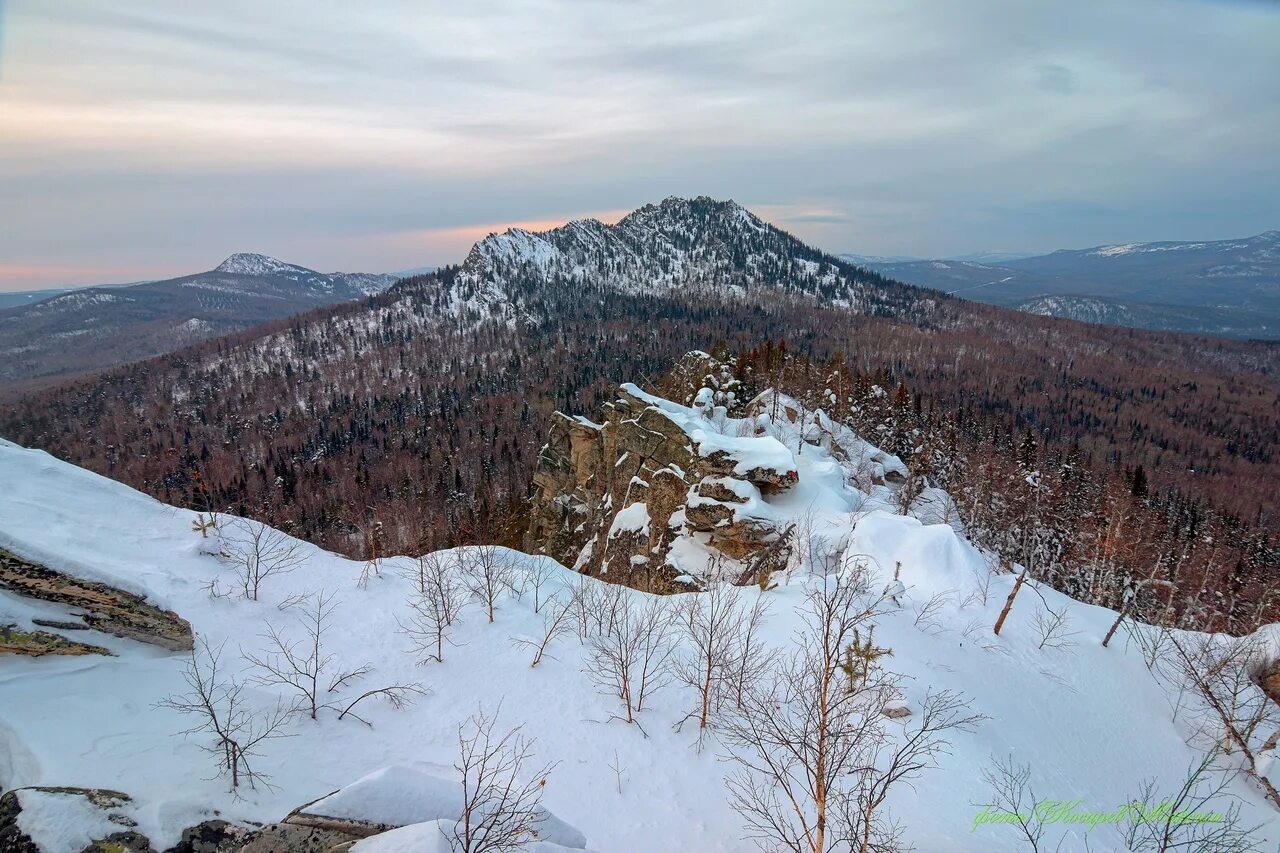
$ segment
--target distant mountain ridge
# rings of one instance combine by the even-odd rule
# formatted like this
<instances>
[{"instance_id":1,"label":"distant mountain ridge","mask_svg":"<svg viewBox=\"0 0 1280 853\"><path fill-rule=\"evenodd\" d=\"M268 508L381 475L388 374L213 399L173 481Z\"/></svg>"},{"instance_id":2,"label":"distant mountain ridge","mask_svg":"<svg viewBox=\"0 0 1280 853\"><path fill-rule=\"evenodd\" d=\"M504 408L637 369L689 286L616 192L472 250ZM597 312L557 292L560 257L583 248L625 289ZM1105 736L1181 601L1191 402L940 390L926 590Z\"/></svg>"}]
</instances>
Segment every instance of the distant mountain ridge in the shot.
<instances>
[{"instance_id":1,"label":"distant mountain ridge","mask_svg":"<svg viewBox=\"0 0 1280 853\"><path fill-rule=\"evenodd\" d=\"M784 338L787 352L812 354L816 364L839 354L885 390L905 384L942 410L955 409L966 431L988 420L1015 444L1029 429L1064 448L1078 443L1089 458L1143 466L1155 490L1175 487L1251 518L1274 507L1275 419L1271 409L1277 346L1140 332L1056 320L944 296L893 281L805 245L729 202L669 198L615 224L575 223L540 234L516 229L481 239L463 264L402 280L377 297L335 305L74 382L36 391L0 408L0 434L103 471L162 497L195 503L196 470L219 506L244 507L333 549L360 549L365 508L376 501L389 518L425 522L387 524L385 546L409 551L432 537L495 529L524 497L551 409L589 414L627 377L652 377L692 348L732 355ZM160 430L139 430L140 411Z\"/></svg>"},{"instance_id":2,"label":"distant mountain ridge","mask_svg":"<svg viewBox=\"0 0 1280 853\"><path fill-rule=\"evenodd\" d=\"M195 342L315 308L381 293L397 280L396 275L360 273L321 273L257 253L236 253L208 272L128 286L92 287L56 292L41 300L0 311L0 384L35 381L109 366L160 354Z\"/></svg>"},{"instance_id":3,"label":"distant mountain ridge","mask_svg":"<svg viewBox=\"0 0 1280 853\"><path fill-rule=\"evenodd\" d=\"M875 312L902 298L901 287L862 267L812 247L759 218L737 203L700 196L690 199L673 197L639 208L610 226L593 219L576 220L542 233L516 228L490 235L475 244L450 282L453 310L469 307L519 311L531 287L577 285L628 294L661 294L676 290L734 294L762 287L818 297L838 306Z\"/></svg>"},{"instance_id":4,"label":"distant mountain ridge","mask_svg":"<svg viewBox=\"0 0 1280 853\"><path fill-rule=\"evenodd\" d=\"M1161 330L1187 331L1226 337L1280 339L1280 231L1272 230L1249 238L1209 241L1170 241L1105 245L987 263L958 260L926 260L867 264L886 276L971 299L1060 317Z\"/></svg>"}]
</instances>

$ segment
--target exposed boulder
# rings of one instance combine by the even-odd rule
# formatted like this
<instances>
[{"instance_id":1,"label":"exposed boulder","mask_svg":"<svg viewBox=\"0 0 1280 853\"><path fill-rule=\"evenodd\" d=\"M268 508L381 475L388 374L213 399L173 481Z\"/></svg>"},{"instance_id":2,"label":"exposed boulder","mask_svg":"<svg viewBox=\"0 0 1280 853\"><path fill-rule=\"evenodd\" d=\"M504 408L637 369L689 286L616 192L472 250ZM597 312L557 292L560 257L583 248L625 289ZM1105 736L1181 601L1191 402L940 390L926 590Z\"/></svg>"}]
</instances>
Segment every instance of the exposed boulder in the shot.
<instances>
[{"instance_id":1,"label":"exposed boulder","mask_svg":"<svg viewBox=\"0 0 1280 853\"><path fill-rule=\"evenodd\" d=\"M143 598L101 583L85 580L68 575L0 550L0 587L20 595L66 605L84 611L77 614L85 626L116 636L135 640L178 651L187 651L193 647L193 637L190 625L176 614L162 610L146 602Z\"/></svg>"}]
</instances>

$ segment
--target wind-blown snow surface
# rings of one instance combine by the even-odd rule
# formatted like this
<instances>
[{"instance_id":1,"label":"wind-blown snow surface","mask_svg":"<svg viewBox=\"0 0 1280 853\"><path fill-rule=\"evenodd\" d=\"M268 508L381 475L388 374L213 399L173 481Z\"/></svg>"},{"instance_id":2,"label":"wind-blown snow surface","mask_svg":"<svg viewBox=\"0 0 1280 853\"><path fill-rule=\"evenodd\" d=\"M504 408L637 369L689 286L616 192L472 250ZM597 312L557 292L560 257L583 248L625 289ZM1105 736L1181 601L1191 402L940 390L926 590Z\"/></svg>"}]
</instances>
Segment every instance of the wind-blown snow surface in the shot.
<instances>
[{"instance_id":1,"label":"wind-blown snow surface","mask_svg":"<svg viewBox=\"0 0 1280 853\"><path fill-rule=\"evenodd\" d=\"M356 587L362 565L313 548L305 567L264 582L261 601L208 598L204 586L229 571L191 528L194 513L169 507L97 475L0 440L0 547L64 570L136 591L186 617L234 669L243 666L239 651L259 652L267 623L291 632L296 616L277 607L293 593L325 589L339 603L329 640L343 667L371 663L375 670L347 693L395 681L417 681L429 692L406 709L375 703L362 712L372 727L322 711L318 722L300 716L291 725L292 738L271 741L257 767L278 787L233 798L196 741L174 734L190 722L156 706L167 695L182 691L183 654L94 634L116 657L0 659L0 788L34 785L104 786L133 795L133 815L158 847L176 842L178 831L219 811L233 819L268 821L388 766L437 775L454 762L457 724L482 707L536 739L538 760L560 762L547 781L543 805L583 833L590 848L602 851L738 851L752 848L726 801L719 745L696 751L694 731L673 729L695 702L692 695L670 686L639 716L646 730L612 721L616 701L597 692L583 673L584 652L575 635L555 641L539 667L511 640L540 634L542 618L533 614L531 597L503 600L491 625L477 602L468 604L442 664L418 664L395 623L406 616L410 583L396 575L409 561L389 558L365 589ZM914 708L928 688L962 690L989 720L972 733L956 734L941 767L894 793L888 806L921 852L1021 850L1008 826L970 827L985 792L979 775L995 756L1030 764L1040 797L1081 801L1089 811L1117 808L1149 777L1175 786L1193 758L1162 691L1123 640L1104 650L1098 642L1115 614L1075 603L1071 610L1081 644L1073 650L1038 651L1030 626L1037 597L1022 595L999 639L989 632L1012 578L995 576L987 603L968 600L987 571L987 561L951 529L878 510L862 514L850 499L845 511L831 502L816 521L831 541L872 559L889 574L898 562L907 589L902 609L881 619L875 640L894 649L888 666L908 677L905 699ZM762 595L771 603L766 638L779 645L790 643L810 578L800 570L767 593L750 586L737 592L746 603ZM0 623L61 614L61 609L0 593ZM434 829L428 823L358 850L415 850ZM1276 844L1275 815L1256 792L1238 782L1249 820L1270 823L1268 844ZM938 592L947 596L933 628L915 626L916 608ZM1094 850L1119 849L1115 829L1101 825L1088 836ZM821 464L820 449L805 446L800 477ZM555 573L554 586L596 582L563 570ZM258 687L253 700L270 706L279 694ZM1056 607L1072 603L1050 590L1042 591ZM546 559L517 555L524 568Z\"/></svg>"}]
</instances>

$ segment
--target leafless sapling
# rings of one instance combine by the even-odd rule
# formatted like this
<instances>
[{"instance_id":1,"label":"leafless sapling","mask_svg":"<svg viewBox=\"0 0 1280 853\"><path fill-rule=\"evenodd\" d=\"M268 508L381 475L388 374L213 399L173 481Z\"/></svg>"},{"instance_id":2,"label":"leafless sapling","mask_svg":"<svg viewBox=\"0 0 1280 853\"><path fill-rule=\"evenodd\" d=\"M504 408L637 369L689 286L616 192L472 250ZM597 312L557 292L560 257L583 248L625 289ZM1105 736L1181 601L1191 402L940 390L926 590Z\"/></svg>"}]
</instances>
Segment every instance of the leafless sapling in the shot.
<instances>
[{"instance_id":1,"label":"leafless sapling","mask_svg":"<svg viewBox=\"0 0 1280 853\"><path fill-rule=\"evenodd\" d=\"M495 607L504 590L510 590L514 582L514 566L509 554L505 549L492 545L480 545L468 549L460 560L464 582L471 593L483 602L490 624L494 621Z\"/></svg>"},{"instance_id":2,"label":"leafless sapling","mask_svg":"<svg viewBox=\"0 0 1280 853\"><path fill-rule=\"evenodd\" d=\"M385 698L393 708L399 709L412 702L414 697L423 695L427 692L419 684L406 682L383 686L366 691L344 705L337 701L328 703L325 707L338 711L338 719L342 720L349 716L372 727L372 723L354 712L354 709L366 700L380 697Z\"/></svg>"},{"instance_id":3,"label":"leafless sapling","mask_svg":"<svg viewBox=\"0 0 1280 853\"><path fill-rule=\"evenodd\" d=\"M955 590L946 590L935 594L925 601L914 607L915 615L912 623L922 631L931 635L935 635L941 631L942 627L938 620L938 616Z\"/></svg>"},{"instance_id":4,"label":"leafless sapling","mask_svg":"<svg viewBox=\"0 0 1280 853\"><path fill-rule=\"evenodd\" d=\"M822 579L808 597L805 626L796 639L796 649L776 667L771 677L745 691L741 707L727 715L721 727L726 740L734 749L725 757L736 767L727 780L731 806L744 817L748 836L765 849L812 853L826 853L852 841L858 829L849 822L857 813L858 773L869 766L886 739L883 706L895 693L894 683L878 666L870 666L856 681L847 678L843 664L847 648L855 641L855 631L883 611L884 599L871 593L865 566L851 565ZM892 841L881 834L874 841L882 846ZM886 827L883 819L875 825L878 831Z\"/></svg>"},{"instance_id":5,"label":"leafless sapling","mask_svg":"<svg viewBox=\"0 0 1280 853\"><path fill-rule=\"evenodd\" d=\"M740 603L740 590L726 584L720 584L685 598L679 610L679 626L685 653L676 659L674 670L677 680L696 691L697 704L684 719L697 719L700 734L710 726L723 700L736 698L754 676L761 651L751 646L758 640L758 629L766 604L760 597L750 609Z\"/></svg>"},{"instance_id":6,"label":"leafless sapling","mask_svg":"<svg viewBox=\"0 0 1280 853\"><path fill-rule=\"evenodd\" d=\"M1045 837L1047 830L1044 811L1031 783L1031 765L1018 765L1010 758L996 761L993 767L983 771L982 775L988 790L988 800L977 804L980 810L974 821L973 830L985 823L1013 826L1022 837L1031 853L1044 853L1051 850L1057 853L1065 842L1065 836L1053 847Z\"/></svg>"},{"instance_id":7,"label":"leafless sapling","mask_svg":"<svg viewBox=\"0 0 1280 853\"><path fill-rule=\"evenodd\" d=\"M1075 638L1079 633L1071 628L1070 611L1065 605L1060 610L1053 610L1046 604L1042 609L1038 609L1033 616L1033 623L1035 634L1039 639L1037 648L1041 650L1070 648L1075 645Z\"/></svg>"},{"instance_id":8,"label":"leafless sapling","mask_svg":"<svg viewBox=\"0 0 1280 853\"><path fill-rule=\"evenodd\" d=\"M321 591L310 595L299 602L300 624L305 637L300 640L288 640L275 626L268 626L263 636L268 648L261 653L244 653L244 659L258 670L252 681L263 686L287 686L301 695L302 709L308 711L312 720L316 719L318 708L322 706L322 692L333 693L346 683L367 674L370 669L367 665L348 670L334 670L332 666L336 656L325 649L325 636L335 607L333 594Z\"/></svg>"},{"instance_id":9,"label":"leafless sapling","mask_svg":"<svg viewBox=\"0 0 1280 853\"><path fill-rule=\"evenodd\" d=\"M619 698L623 705L625 717L618 717L630 724L636 723L635 714L644 708L644 700L671 680L670 659L674 651L673 636L673 615L664 598L649 596L642 604L633 593L619 598L612 626L592 636L587 661L588 674L596 684Z\"/></svg>"},{"instance_id":10,"label":"leafless sapling","mask_svg":"<svg viewBox=\"0 0 1280 853\"><path fill-rule=\"evenodd\" d=\"M157 706L197 718L196 724L180 732L183 736L208 735L210 741L201 748L217 757L218 775L226 775L234 794L244 782L255 788L258 783L271 788L268 776L255 769L252 763L266 741L289 736L284 728L297 707L278 701L273 707L256 709L251 706L243 683L222 671L222 645L214 649L201 637L193 647L182 675L189 689L184 693L167 696Z\"/></svg>"},{"instance_id":11,"label":"leafless sapling","mask_svg":"<svg viewBox=\"0 0 1280 853\"><path fill-rule=\"evenodd\" d=\"M538 837L540 827L548 815L540 804L548 776L554 768L553 764L534 765L532 740L524 736L518 727L502 735L495 734L495 718L479 712L458 728L458 757L454 766L460 776L462 789L462 809L457 821L447 835L450 849L456 853L504 853L518 850Z\"/></svg>"},{"instance_id":12,"label":"leafless sapling","mask_svg":"<svg viewBox=\"0 0 1280 853\"><path fill-rule=\"evenodd\" d=\"M551 579L557 575L562 569L550 559L535 559L530 561L522 575L520 582L523 589L532 593L534 614L538 614L545 597L542 592Z\"/></svg>"},{"instance_id":13,"label":"leafless sapling","mask_svg":"<svg viewBox=\"0 0 1280 853\"><path fill-rule=\"evenodd\" d=\"M448 632L457 620L468 591L458 573L456 564L436 552L415 559L409 576L415 587L409 602L411 613L407 620L400 623L401 629L411 640L414 652L428 659L443 663L443 646L449 641Z\"/></svg>"},{"instance_id":14,"label":"leafless sapling","mask_svg":"<svg viewBox=\"0 0 1280 853\"><path fill-rule=\"evenodd\" d=\"M1248 826L1243 822L1240 805L1229 789L1239 772L1215 770L1212 766L1215 758L1212 754L1206 754L1191 765L1181 784L1170 793L1160 793L1154 780L1146 782L1130 803L1124 828L1124 839L1128 850L1136 853L1252 853L1257 850L1257 833L1261 826ZM1217 810L1225 804L1225 810Z\"/></svg>"},{"instance_id":15,"label":"leafless sapling","mask_svg":"<svg viewBox=\"0 0 1280 853\"><path fill-rule=\"evenodd\" d=\"M228 562L232 567L244 597L256 601L263 582L272 577L291 572L304 563L306 558L303 543L275 529L247 519L237 519L224 526L223 541Z\"/></svg>"},{"instance_id":16,"label":"leafless sapling","mask_svg":"<svg viewBox=\"0 0 1280 853\"><path fill-rule=\"evenodd\" d=\"M559 637L574 631L574 625L571 611L573 604L572 598L552 596L543 602L547 609L543 616L543 631L540 637L536 639L521 638L513 639L513 644L533 649L534 655L530 667L537 667L544 657L548 657L547 650L552 641Z\"/></svg>"}]
</instances>

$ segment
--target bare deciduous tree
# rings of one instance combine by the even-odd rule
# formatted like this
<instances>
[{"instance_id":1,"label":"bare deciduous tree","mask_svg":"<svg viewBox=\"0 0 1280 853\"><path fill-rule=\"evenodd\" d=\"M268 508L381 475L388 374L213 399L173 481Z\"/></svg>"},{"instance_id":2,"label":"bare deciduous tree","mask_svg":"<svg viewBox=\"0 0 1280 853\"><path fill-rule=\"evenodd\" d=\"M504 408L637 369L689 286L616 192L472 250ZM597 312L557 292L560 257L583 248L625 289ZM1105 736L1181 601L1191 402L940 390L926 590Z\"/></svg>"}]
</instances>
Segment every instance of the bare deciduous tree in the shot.
<instances>
[{"instance_id":1,"label":"bare deciduous tree","mask_svg":"<svg viewBox=\"0 0 1280 853\"><path fill-rule=\"evenodd\" d=\"M865 566L851 565L826 577L809 595L805 629L797 637L797 649L778 667L770 679L745 691L741 708L727 716L722 728L729 743L738 748L726 757L738 767L727 779L731 806L745 818L748 833L763 849L813 853L825 853L853 840L858 828L849 821L858 813L858 773L871 766L885 739L883 707L894 694L894 686L877 665L859 668L857 678L846 676L845 652L855 644L857 628L867 625L883 606L883 596L872 595ZM881 833L866 847L861 850L887 849L892 840ZM885 827L881 820L872 831Z\"/></svg>"},{"instance_id":2,"label":"bare deciduous tree","mask_svg":"<svg viewBox=\"0 0 1280 853\"><path fill-rule=\"evenodd\" d=\"M485 606L489 622L493 623L496 605L503 591L511 589L514 583L514 574L515 568L507 551L495 545L482 545L468 548L460 561L464 582L471 593L481 600Z\"/></svg>"},{"instance_id":3,"label":"bare deciduous tree","mask_svg":"<svg viewBox=\"0 0 1280 853\"><path fill-rule=\"evenodd\" d=\"M700 733L707 729L721 702L728 698L736 699L757 676L766 651L758 647L758 629L767 605L760 597L751 608L743 607L739 600L740 591L723 583L688 597L681 608L679 622L688 652L675 663L676 678L696 692L698 704L684 719L697 719Z\"/></svg>"},{"instance_id":4,"label":"bare deciduous tree","mask_svg":"<svg viewBox=\"0 0 1280 853\"><path fill-rule=\"evenodd\" d=\"M495 719L480 711L458 729L459 756L455 768L461 776L462 794L462 812L447 839L454 853L503 853L517 850L538 837L539 826L546 820L547 813L540 805L547 778L554 768L553 764L533 766L533 741L525 737L518 728L497 737L494 732Z\"/></svg>"},{"instance_id":5,"label":"bare deciduous tree","mask_svg":"<svg viewBox=\"0 0 1280 853\"><path fill-rule=\"evenodd\" d=\"M872 760L854 772L857 783L855 796L844 799L841 805L846 813L841 821L845 825L853 828L851 849L859 851L892 850L897 843L896 826L883 817L883 805L895 785L917 779L925 770L937 767L937 759L949 751L948 732L969 731L986 717L972 712L966 699L954 691L945 690L927 694L923 700L919 714L911 715L899 737L883 744L872 754Z\"/></svg>"},{"instance_id":6,"label":"bare deciduous tree","mask_svg":"<svg viewBox=\"0 0 1280 853\"><path fill-rule=\"evenodd\" d=\"M1280 807L1280 793L1266 775L1264 754L1275 749L1280 737L1280 706L1264 692L1256 681L1262 667L1269 659L1259 641L1252 638L1233 638L1163 629L1164 654L1156 663L1156 670L1192 700L1189 707L1196 737L1205 741L1212 751L1220 750L1228 756L1239 755L1241 769L1260 787L1275 806Z\"/></svg>"},{"instance_id":7,"label":"bare deciduous tree","mask_svg":"<svg viewBox=\"0 0 1280 853\"><path fill-rule=\"evenodd\" d=\"M1170 794L1160 794L1154 780L1146 783L1131 802L1124 834L1127 849L1135 853L1249 853L1257 850L1256 835L1261 826L1245 826L1242 822L1239 804L1228 790L1238 772L1215 772L1212 767L1214 756L1207 754L1190 767L1181 785ZM1192 814L1216 818L1212 820L1193 819ZM1228 804L1225 811L1215 809L1224 801Z\"/></svg>"},{"instance_id":8,"label":"bare deciduous tree","mask_svg":"<svg viewBox=\"0 0 1280 853\"><path fill-rule=\"evenodd\" d=\"M335 655L325 651L324 636L334 609L334 595L320 592L307 596L300 621L305 635L304 641L287 640L275 626L269 626L262 638L268 642L268 650L257 654L244 654L244 659L260 671L253 681L264 686L287 686L299 693L311 719L316 720L322 688L331 694L347 682L367 674L370 668L366 665L351 670L331 671Z\"/></svg>"},{"instance_id":9,"label":"bare deciduous tree","mask_svg":"<svg viewBox=\"0 0 1280 853\"><path fill-rule=\"evenodd\" d=\"M275 529L246 519L238 519L224 526L223 541L226 558L236 575L238 583L245 598L257 601L262 582L271 577L291 572L306 560L302 543Z\"/></svg>"},{"instance_id":10,"label":"bare deciduous tree","mask_svg":"<svg viewBox=\"0 0 1280 853\"><path fill-rule=\"evenodd\" d=\"M233 794L244 781L254 788L259 783L271 788L267 777L251 765L265 741L288 736L283 729L296 707L279 702L272 708L255 710L248 703L243 684L221 672L222 645L214 649L202 638L193 647L183 675L189 689L187 693L165 697L157 706L198 718L197 724L179 733L183 735L208 734L211 740L203 749L217 757L218 774L228 776Z\"/></svg>"},{"instance_id":11,"label":"bare deciduous tree","mask_svg":"<svg viewBox=\"0 0 1280 853\"><path fill-rule=\"evenodd\" d=\"M1002 609L993 628L994 634L999 635L1006 619L1011 611L1014 602L1018 594L1028 579L1028 573L1025 569L1018 574Z\"/></svg>"},{"instance_id":12,"label":"bare deciduous tree","mask_svg":"<svg viewBox=\"0 0 1280 853\"><path fill-rule=\"evenodd\" d=\"M573 599L552 597L543 602L549 607L543 618L543 633L539 639L513 639L515 645L531 648L535 651L530 667L536 667L547 654L547 648L553 640L574 630L574 626L571 611Z\"/></svg>"},{"instance_id":13,"label":"bare deciduous tree","mask_svg":"<svg viewBox=\"0 0 1280 853\"><path fill-rule=\"evenodd\" d=\"M438 662L443 662L443 646L448 640L448 631L457 620L468 590L458 576L456 564L436 552L417 558L407 576L415 586L415 592L409 603L412 613L407 622L401 622L401 630L410 637L416 653Z\"/></svg>"},{"instance_id":14,"label":"bare deciduous tree","mask_svg":"<svg viewBox=\"0 0 1280 853\"><path fill-rule=\"evenodd\" d=\"M670 680L670 659L674 651L672 639L673 615L664 598L650 596L641 604L634 594L626 594L616 599L617 606L610 626L592 636L589 645L588 672L595 684L617 696L623 703L626 723L636 723L635 714L644 708L644 700Z\"/></svg>"}]
</instances>

